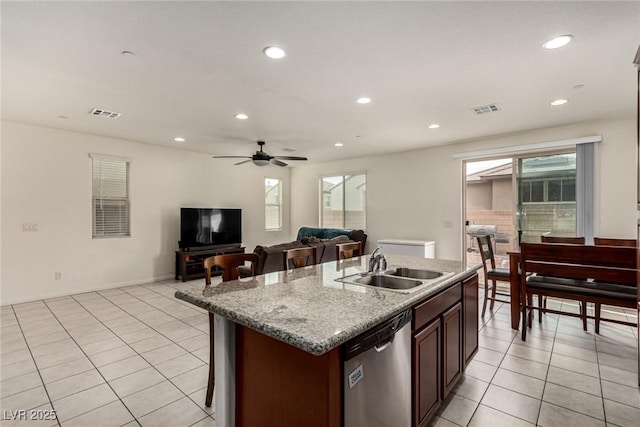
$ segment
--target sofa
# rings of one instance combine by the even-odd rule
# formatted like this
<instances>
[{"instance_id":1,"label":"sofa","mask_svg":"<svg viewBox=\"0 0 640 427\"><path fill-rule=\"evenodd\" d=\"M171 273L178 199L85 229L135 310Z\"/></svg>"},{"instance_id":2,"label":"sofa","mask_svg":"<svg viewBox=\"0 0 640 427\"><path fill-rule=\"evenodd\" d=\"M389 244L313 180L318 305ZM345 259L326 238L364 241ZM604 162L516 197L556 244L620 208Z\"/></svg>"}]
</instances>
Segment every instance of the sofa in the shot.
<instances>
[{"instance_id":1,"label":"sofa","mask_svg":"<svg viewBox=\"0 0 640 427\"><path fill-rule=\"evenodd\" d=\"M283 251L291 249L311 246L316 248L316 255L318 263L322 263L336 260L336 244L357 241L362 242L363 249L368 235L362 230L352 230L332 228L323 228L301 227L298 232L297 238L294 242L285 243L269 246L264 246L260 245L256 246L253 252L258 255L257 274L263 274L283 270ZM240 267L239 270L241 277L246 277L251 275L251 270L247 267Z\"/></svg>"}]
</instances>

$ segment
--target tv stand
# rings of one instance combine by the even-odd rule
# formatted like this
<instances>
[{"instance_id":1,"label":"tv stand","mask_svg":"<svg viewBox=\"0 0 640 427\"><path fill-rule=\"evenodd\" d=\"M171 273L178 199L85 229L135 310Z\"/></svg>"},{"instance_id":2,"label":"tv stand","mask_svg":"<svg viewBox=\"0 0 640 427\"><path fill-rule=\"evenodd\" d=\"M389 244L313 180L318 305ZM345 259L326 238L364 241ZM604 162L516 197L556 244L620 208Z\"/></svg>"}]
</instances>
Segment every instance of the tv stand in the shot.
<instances>
[{"instance_id":1,"label":"tv stand","mask_svg":"<svg viewBox=\"0 0 640 427\"><path fill-rule=\"evenodd\" d=\"M219 246L207 248L194 248L190 249L186 248L181 250L175 251L176 256L175 261L175 281L181 277L183 282L197 278L201 278L205 276L204 272L203 263L204 259L216 255L244 253L246 248L239 245L231 245L227 246ZM211 274L221 274L220 269L214 268Z\"/></svg>"}]
</instances>

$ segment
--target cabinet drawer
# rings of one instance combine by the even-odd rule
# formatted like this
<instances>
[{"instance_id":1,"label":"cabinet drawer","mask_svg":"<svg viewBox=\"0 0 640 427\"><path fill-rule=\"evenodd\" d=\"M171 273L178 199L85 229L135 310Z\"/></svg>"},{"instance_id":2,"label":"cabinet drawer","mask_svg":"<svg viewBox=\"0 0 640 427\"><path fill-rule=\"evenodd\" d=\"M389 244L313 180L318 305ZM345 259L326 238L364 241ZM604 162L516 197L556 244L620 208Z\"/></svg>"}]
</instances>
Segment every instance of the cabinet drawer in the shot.
<instances>
[{"instance_id":1,"label":"cabinet drawer","mask_svg":"<svg viewBox=\"0 0 640 427\"><path fill-rule=\"evenodd\" d=\"M427 300L414 308L413 323L413 330L416 331L424 326L440 315L450 307L461 300L462 296L461 288L461 284L459 283L451 288Z\"/></svg>"}]
</instances>

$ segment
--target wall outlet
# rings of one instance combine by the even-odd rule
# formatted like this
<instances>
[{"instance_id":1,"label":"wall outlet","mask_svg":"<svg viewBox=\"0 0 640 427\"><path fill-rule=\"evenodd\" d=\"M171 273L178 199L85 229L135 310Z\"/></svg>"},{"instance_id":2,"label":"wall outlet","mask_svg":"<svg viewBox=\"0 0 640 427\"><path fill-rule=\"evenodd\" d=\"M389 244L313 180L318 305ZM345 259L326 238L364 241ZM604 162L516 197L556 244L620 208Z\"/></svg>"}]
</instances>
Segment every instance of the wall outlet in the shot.
<instances>
[{"instance_id":1,"label":"wall outlet","mask_svg":"<svg viewBox=\"0 0 640 427\"><path fill-rule=\"evenodd\" d=\"M453 222L451 221L444 221L443 226L446 228L452 228L453 226Z\"/></svg>"},{"instance_id":2,"label":"wall outlet","mask_svg":"<svg viewBox=\"0 0 640 427\"><path fill-rule=\"evenodd\" d=\"M22 226L23 232L37 232L38 230L38 224L34 223L23 223Z\"/></svg>"},{"instance_id":3,"label":"wall outlet","mask_svg":"<svg viewBox=\"0 0 640 427\"><path fill-rule=\"evenodd\" d=\"M62 272L55 272L55 280L61 280L62 278Z\"/></svg>"}]
</instances>

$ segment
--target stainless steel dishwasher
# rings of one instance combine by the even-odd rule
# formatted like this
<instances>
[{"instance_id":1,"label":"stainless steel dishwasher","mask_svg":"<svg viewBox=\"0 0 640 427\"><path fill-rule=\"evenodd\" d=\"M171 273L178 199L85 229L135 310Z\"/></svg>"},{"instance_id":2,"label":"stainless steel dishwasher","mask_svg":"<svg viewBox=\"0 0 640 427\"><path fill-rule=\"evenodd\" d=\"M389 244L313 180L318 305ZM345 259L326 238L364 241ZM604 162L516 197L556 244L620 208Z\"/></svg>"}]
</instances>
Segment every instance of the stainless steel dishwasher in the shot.
<instances>
[{"instance_id":1,"label":"stainless steel dishwasher","mask_svg":"<svg viewBox=\"0 0 640 427\"><path fill-rule=\"evenodd\" d=\"M346 343L344 359L344 427L411 427L411 309L399 314Z\"/></svg>"}]
</instances>

